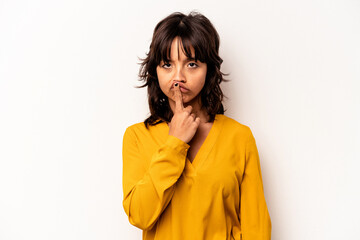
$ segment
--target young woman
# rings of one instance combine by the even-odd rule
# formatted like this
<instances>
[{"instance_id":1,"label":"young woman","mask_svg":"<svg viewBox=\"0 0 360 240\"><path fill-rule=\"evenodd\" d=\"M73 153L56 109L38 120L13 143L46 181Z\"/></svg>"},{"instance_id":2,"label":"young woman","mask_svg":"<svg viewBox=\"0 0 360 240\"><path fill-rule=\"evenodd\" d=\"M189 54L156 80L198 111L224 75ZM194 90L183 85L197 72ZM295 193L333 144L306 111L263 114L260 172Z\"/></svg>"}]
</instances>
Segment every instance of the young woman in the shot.
<instances>
[{"instance_id":1,"label":"young woman","mask_svg":"<svg viewBox=\"0 0 360 240\"><path fill-rule=\"evenodd\" d=\"M123 206L131 224L143 229L143 239L174 240L267 240L271 239L271 222L264 195L259 157L255 141L250 128L224 115L224 109L222 104L223 94L220 87L223 77L220 68L222 60L219 56L219 35L209 20L201 14L192 12L188 15L174 13L159 22L155 28L149 51L141 66L140 77L145 83L142 87L147 87L150 111L151 115L143 122L132 125L126 129L123 141L123 187L124 195Z\"/></svg>"}]
</instances>

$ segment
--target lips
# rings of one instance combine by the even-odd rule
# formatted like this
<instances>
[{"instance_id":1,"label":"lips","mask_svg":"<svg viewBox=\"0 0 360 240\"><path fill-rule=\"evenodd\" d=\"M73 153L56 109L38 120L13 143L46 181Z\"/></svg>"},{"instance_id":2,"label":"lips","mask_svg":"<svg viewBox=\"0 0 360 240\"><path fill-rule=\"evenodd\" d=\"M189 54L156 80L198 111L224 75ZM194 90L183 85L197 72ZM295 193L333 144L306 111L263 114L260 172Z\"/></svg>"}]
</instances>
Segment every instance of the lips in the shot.
<instances>
[{"instance_id":1,"label":"lips","mask_svg":"<svg viewBox=\"0 0 360 240\"><path fill-rule=\"evenodd\" d=\"M188 92L189 90L186 88L180 87L180 91L184 93Z\"/></svg>"},{"instance_id":2,"label":"lips","mask_svg":"<svg viewBox=\"0 0 360 240\"><path fill-rule=\"evenodd\" d=\"M183 83L178 82L180 89L181 92L185 93L191 91L189 89L185 87ZM172 85L171 88L172 89L175 87Z\"/></svg>"}]
</instances>

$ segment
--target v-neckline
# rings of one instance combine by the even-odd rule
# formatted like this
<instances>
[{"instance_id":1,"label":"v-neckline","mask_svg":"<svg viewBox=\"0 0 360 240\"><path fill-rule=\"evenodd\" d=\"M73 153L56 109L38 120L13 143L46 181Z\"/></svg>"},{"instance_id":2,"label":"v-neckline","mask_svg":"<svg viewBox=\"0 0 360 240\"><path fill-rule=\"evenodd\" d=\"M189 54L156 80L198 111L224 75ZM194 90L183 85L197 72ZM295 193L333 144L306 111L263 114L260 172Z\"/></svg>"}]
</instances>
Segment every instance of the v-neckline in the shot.
<instances>
[{"instance_id":1,"label":"v-neckline","mask_svg":"<svg viewBox=\"0 0 360 240\"><path fill-rule=\"evenodd\" d=\"M216 114L213 123L209 132L204 141L200 147L192 162L190 160L187 156L186 158L186 162L185 167L186 168L188 173L191 172L196 174L196 170L199 168L206 158L210 152L214 145L221 130L222 123L223 121L221 120L223 116L222 114ZM164 132L164 134L168 134L169 126L165 122L166 130L167 128L167 133Z\"/></svg>"},{"instance_id":2,"label":"v-neckline","mask_svg":"<svg viewBox=\"0 0 360 240\"><path fill-rule=\"evenodd\" d=\"M220 127L219 118L220 114L217 114L211 127L209 132L204 141L201 145L192 162L187 156L186 159L187 163L186 164L188 167L195 171L199 168L210 152L212 148L216 141L218 135L220 131L219 132Z\"/></svg>"}]
</instances>

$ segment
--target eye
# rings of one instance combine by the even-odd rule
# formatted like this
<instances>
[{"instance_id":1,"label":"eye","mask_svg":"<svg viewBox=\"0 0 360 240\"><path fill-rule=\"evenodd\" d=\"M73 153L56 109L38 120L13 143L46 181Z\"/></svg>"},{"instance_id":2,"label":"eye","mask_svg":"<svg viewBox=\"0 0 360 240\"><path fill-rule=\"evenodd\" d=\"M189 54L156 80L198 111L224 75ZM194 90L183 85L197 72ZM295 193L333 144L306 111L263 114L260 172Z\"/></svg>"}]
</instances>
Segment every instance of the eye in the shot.
<instances>
[{"instance_id":1,"label":"eye","mask_svg":"<svg viewBox=\"0 0 360 240\"><path fill-rule=\"evenodd\" d=\"M171 66L171 64L169 63L165 63L160 67L166 68L170 68Z\"/></svg>"},{"instance_id":2,"label":"eye","mask_svg":"<svg viewBox=\"0 0 360 240\"><path fill-rule=\"evenodd\" d=\"M192 62L187 65L191 68L195 68L199 66L195 63L193 62Z\"/></svg>"}]
</instances>

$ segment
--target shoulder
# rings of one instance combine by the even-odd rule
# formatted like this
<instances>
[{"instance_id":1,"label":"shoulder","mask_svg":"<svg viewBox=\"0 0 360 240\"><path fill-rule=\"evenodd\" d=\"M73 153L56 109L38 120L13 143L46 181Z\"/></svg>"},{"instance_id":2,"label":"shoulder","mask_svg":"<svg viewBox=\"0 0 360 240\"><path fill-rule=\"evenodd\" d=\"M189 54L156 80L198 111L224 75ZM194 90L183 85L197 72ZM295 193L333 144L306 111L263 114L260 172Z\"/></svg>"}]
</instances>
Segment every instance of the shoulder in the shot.
<instances>
[{"instance_id":1,"label":"shoulder","mask_svg":"<svg viewBox=\"0 0 360 240\"><path fill-rule=\"evenodd\" d=\"M133 132L142 131L146 131L148 130L145 125L144 122L138 122L140 123L136 123L131 125L126 128L125 132Z\"/></svg>"},{"instance_id":2,"label":"shoulder","mask_svg":"<svg viewBox=\"0 0 360 240\"><path fill-rule=\"evenodd\" d=\"M145 141L150 140L154 138L161 138L166 132L166 123L160 123L156 125L146 127L144 122L140 122L131 125L126 128L124 135L124 139L133 139Z\"/></svg>"},{"instance_id":3,"label":"shoulder","mask_svg":"<svg viewBox=\"0 0 360 240\"><path fill-rule=\"evenodd\" d=\"M224 131L229 132L230 132L237 135L248 136L251 134L251 130L249 126L243 124L232 118L225 115L218 115L218 119L221 120L221 121L223 125L222 127Z\"/></svg>"},{"instance_id":4,"label":"shoulder","mask_svg":"<svg viewBox=\"0 0 360 240\"><path fill-rule=\"evenodd\" d=\"M244 144L244 145L250 141L255 141L255 140L250 127L230 117L223 115L219 115L218 118L222 124L221 131L221 135L224 141L228 141L229 140L233 142L235 142L239 145Z\"/></svg>"},{"instance_id":5,"label":"shoulder","mask_svg":"<svg viewBox=\"0 0 360 240\"><path fill-rule=\"evenodd\" d=\"M145 133L149 132L149 131L148 127L147 129L144 122L139 122L134 124L133 124L127 127L124 134L124 137L130 137L135 138L140 135L147 134Z\"/></svg>"}]
</instances>

